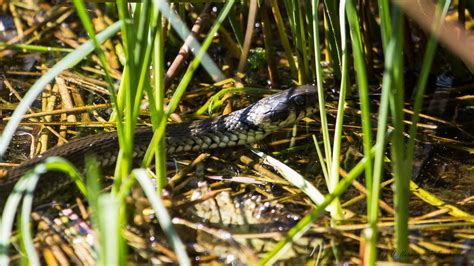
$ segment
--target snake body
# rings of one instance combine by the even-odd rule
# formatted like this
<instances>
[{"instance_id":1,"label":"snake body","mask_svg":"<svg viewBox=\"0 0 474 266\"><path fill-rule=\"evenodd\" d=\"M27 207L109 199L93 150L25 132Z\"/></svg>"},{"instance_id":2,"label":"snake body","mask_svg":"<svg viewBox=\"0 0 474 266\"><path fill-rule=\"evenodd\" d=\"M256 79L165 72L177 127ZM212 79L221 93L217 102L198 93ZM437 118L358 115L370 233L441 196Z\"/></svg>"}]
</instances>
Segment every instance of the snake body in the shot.
<instances>
[{"instance_id":1,"label":"snake body","mask_svg":"<svg viewBox=\"0 0 474 266\"><path fill-rule=\"evenodd\" d=\"M172 154L217 148L223 148L252 143L261 140L269 134L279 128L294 124L298 120L313 113L317 110L317 96L315 87L308 85L286 90L264 98L257 102L243 109L218 117L188 123L168 124L166 131L166 145L168 154ZM2 210L7 197L12 191L17 181L37 164L52 156L60 156L71 162L80 171L84 170L84 158L90 154L94 154L101 168L110 168L115 165L119 150L118 135L114 132L108 132L75 139L61 146L55 147L36 157L8 170L6 176L0 179L0 210ZM34 193L36 205L52 197L73 182L71 178L62 174L54 173L47 173L42 175ZM134 138L134 159L139 160L143 157L153 135L152 128L136 128Z\"/></svg>"}]
</instances>

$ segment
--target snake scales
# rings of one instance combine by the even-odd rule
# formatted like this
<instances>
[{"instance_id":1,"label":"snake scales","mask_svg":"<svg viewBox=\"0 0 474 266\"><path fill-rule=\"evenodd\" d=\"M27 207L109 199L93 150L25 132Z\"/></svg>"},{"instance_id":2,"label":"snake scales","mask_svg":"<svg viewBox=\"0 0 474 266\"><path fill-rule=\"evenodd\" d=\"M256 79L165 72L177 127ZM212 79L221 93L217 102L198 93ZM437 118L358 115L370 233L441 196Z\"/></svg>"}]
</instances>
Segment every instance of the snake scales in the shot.
<instances>
[{"instance_id":1,"label":"snake scales","mask_svg":"<svg viewBox=\"0 0 474 266\"><path fill-rule=\"evenodd\" d=\"M260 140L272 132L279 128L294 124L298 120L313 113L317 110L317 94L314 86L306 85L295 88L289 89L265 98L243 109L218 117L188 123L168 124L166 132L166 141L167 153L171 154L217 148L223 148L252 143ZM12 191L17 181L37 164L52 156L60 156L71 162L78 170L83 171L84 165L84 158L89 154L95 154L101 168L114 167L119 149L118 138L116 132L108 132L76 139L61 146L55 147L40 155L16 167L9 169L4 177L0 179L0 212L8 196ZM73 182L71 178L65 175L56 173L47 173L42 175L34 193L35 197L35 205L53 197L53 196ZM139 128L135 130L134 143L134 159L140 160L143 156L153 135L151 128Z\"/></svg>"}]
</instances>

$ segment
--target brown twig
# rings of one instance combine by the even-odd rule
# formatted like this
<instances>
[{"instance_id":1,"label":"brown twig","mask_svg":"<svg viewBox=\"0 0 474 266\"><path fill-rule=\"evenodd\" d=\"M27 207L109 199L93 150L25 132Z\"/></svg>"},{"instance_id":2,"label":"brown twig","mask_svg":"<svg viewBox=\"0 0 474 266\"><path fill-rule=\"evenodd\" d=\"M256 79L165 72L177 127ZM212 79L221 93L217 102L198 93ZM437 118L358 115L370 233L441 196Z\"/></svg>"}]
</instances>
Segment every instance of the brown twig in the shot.
<instances>
[{"instance_id":1,"label":"brown twig","mask_svg":"<svg viewBox=\"0 0 474 266\"><path fill-rule=\"evenodd\" d=\"M210 3L207 3L196 20L191 30L191 34L186 39L184 43L180 49L178 54L168 69L167 73L165 75L165 88L168 89L171 83L178 73L182 66L185 60L189 56L190 50L190 45L194 38L197 38L202 29L202 27L207 18L209 9L210 7Z\"/></svg>"}]
</instances>

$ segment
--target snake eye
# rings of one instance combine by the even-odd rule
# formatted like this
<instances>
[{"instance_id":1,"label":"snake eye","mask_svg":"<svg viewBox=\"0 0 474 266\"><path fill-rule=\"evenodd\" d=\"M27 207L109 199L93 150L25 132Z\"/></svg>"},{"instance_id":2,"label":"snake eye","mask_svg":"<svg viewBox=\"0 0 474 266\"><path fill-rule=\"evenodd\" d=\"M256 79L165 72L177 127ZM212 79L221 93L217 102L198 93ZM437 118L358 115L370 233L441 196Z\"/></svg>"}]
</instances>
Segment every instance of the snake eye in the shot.
<instances>
[{"instance_id":1,"label":"snake eye","mask_svg":"<svg viewBox=\"0 0 474 266\"><path fill-rule=\"evenodd\" d=\"M301 106L305 104L305 97L301 95L297 95L293 97L292 100L295 104Z\"/></svg>"},{"instance_id":2,"label":"snake eye","mask_svg":"<svg viewBox=\"0 0 474 266\"><path fill-rule=\"evenodd\" d=\"M277 106L273 111L271 115L271 119L273 122L282 121L286 120L288 117L290 112L286 106L287 105L277 105Z\"/></svg>"}]
</instances>

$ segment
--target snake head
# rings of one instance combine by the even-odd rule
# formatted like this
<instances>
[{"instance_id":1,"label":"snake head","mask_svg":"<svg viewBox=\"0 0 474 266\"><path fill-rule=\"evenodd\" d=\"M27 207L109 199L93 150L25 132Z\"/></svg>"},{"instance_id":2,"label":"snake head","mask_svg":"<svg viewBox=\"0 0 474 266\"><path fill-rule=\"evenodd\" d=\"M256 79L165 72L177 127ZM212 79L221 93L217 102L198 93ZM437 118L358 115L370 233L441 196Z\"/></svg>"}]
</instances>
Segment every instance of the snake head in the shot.
<instances>
[{"instance_id":1,"label":"snake head","mask_svg":"<svg viewBox=\"0 0 474 266\"><path fill-rule=\"evenodd\" d=\"M265 98L254 104L248 118L263 131L268 132L286 126L294 124L298 120L303 118L316 112L317 108L317 94L315 86L305 85L280 92L269 97Z\"/></svg>"}]
</instances>

